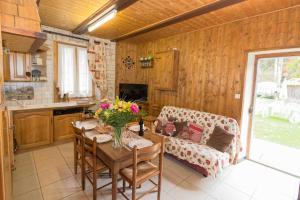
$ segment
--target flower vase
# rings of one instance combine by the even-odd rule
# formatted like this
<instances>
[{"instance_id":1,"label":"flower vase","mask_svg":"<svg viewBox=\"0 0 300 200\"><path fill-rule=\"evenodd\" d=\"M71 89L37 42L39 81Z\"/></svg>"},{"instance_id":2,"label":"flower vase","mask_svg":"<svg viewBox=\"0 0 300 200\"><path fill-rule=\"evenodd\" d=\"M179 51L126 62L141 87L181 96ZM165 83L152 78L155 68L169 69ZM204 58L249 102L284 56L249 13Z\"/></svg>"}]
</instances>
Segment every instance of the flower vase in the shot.
<instances>
[{"instance_id":1,"label":"flower vase","mask_svg":"<svg viewBox=\"0 0 300 200\"><path fill-rule=\"evenodd\" d=\"M104 123L102 119L99 119L99 125L100 127L104 126Z\"/></svg>"},{"instance_id":2,"label":"flower vase","mask_svg":"<svg viewBox=\"0 0 300 200\"><path fill-rule=\"evenodd\" d=\"M123 146L122 135L124 128L125 127L113 127L114 131L114 135L113 140L114 140L112 146L114 146L112 147L116 149L124 147Z\"/></svg>"}]
</instances>

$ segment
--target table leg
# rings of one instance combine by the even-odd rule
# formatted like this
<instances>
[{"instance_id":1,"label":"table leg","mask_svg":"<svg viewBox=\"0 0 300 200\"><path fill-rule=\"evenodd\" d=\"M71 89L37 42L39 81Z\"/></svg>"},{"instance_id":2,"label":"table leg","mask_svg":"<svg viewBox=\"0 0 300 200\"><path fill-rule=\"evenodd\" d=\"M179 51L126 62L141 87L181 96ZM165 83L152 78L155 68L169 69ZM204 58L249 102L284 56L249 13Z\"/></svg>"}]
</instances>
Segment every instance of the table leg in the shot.
<instances>
[{"instance_id":1,"label":"table leg","mask_svg":"<svg viewBox=\"0 0 300 200\"><path fill-rule=\"evenodd\" d=\"M112 171L112 200L117 200L117 186L118 170L115 168L113 168Z\"/></svg>"}]
</instances>

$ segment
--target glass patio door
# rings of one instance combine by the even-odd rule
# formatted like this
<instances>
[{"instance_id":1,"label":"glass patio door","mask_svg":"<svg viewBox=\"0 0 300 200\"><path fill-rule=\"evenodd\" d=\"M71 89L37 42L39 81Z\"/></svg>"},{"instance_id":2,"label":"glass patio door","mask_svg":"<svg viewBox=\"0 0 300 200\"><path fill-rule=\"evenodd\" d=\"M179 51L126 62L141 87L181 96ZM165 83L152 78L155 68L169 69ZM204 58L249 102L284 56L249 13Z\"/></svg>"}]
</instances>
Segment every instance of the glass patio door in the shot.
<instances>
[{"instance_id":1,"label":"glass patio door","mask_svg":"<svg viewBox=\"0 0 300 200\"><path fill-rule=\"evenodd\" d=\"M255 67L256 74L254 82L255 87L253 94L252 108L251 145L249 157L252 160L293 175L300 177L300 53L285 53L279 54L260 55L256 57L255 63Z\"/></svg>"}]
</instances>

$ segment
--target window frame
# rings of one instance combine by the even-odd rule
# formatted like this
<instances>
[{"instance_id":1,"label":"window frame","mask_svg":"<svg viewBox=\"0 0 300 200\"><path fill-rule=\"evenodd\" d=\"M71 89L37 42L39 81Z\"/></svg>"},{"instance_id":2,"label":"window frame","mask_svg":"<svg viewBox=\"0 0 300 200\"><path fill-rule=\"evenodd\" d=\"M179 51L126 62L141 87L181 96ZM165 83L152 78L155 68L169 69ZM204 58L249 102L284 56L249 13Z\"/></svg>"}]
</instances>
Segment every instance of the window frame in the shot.
<instances>
[{"instance_id":1,"label":"window frame","mask_svg":"<svg viewBox=\"0 0 300 200\"><path fill-rule=\"evenodd\" d=\"M58 59L59 57L58 52L59 44L72 46L75 47L75 56L76 70L75 74L77 79L79 79L78 75L78 59L77 48L86 48L88 51L88 47L86 45L82 45L73 43L58 41L54 41L54 55L53 53L54 61L54 72L53 76L54 80L54 102L58 102L62 100L62 99L59 95L58 71L59 59ZM86 99L86 98L95 100L95 85L93 79L92 80L92 86L91 84L92 90L92 96L86 97L70 97L70 100L82 99ZM78 86L77 91L79 88Z\"/></svg>"}]
</instances>

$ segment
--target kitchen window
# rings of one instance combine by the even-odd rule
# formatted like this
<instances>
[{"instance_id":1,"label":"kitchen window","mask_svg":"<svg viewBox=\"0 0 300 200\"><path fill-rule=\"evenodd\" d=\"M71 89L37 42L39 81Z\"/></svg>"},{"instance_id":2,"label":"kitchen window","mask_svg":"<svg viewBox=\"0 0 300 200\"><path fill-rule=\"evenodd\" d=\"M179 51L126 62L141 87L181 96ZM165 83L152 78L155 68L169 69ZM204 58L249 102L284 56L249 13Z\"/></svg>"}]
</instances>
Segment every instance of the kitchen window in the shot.
<instances>
[{"instance_id":1,"label":"kitchen window","mask_svg":"<svg viewBox=\"0 0 300 200\"><path fill-rule=\"evenodd\" d=\"M87 48L66 44L58 43L58 83L60 94L61 99L64 94L69 94L69 97L91 97L93 92L92 91L92 79L91 74L88 68Z\"/></svg>"}]
</instances>

